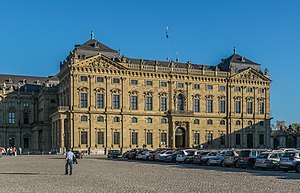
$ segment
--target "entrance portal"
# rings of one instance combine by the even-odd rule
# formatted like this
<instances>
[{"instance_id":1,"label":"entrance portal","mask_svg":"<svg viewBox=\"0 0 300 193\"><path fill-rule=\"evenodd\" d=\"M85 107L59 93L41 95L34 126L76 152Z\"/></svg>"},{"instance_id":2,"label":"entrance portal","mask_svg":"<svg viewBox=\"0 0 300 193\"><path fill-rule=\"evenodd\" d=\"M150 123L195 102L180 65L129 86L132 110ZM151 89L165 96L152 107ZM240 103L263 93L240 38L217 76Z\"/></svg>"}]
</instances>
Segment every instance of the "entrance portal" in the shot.
<instances>
[{"instance_id":1,"label":"entrance portal","mask_svg":"<svg viewBox=\"0 0 300 193\"><path fill-rule=\"evenodd\" d=\"M15 143L15 139L12 137L10 137L9 140L9 145L10 147L14 147Z\"/></svg>"},{"instance_id":2,"label":"entrance portal","mask_svg":"<svg viewBox=\"0 0 300 193\"><path fill-rule=\"evenodd\" d=\"M179 148L181 147L185 147L185 129L181 127L180 127L176 129L175 134L175 147Z\"/></svg>"}]
</instances>

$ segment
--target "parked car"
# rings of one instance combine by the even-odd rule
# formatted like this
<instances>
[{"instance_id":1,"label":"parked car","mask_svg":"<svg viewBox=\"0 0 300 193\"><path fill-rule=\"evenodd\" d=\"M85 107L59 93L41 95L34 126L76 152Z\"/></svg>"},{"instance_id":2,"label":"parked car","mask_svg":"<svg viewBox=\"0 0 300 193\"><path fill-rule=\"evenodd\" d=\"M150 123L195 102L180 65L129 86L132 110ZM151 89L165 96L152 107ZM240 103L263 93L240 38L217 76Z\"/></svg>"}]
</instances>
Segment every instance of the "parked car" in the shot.
<instances>
[{"instance_id":1,"label":"parked car","mask_svg":"<svg viewBox=\"0 0 300 193\"><path fill-rule=\"evenodd\" d=\"M300 171L300 151L289 151L285 153L284 153L280 159L280 169L284 171L284 172L288 172L290 170L295 170L298 174Z\"/></svg>"},{"instance_id":2,"label":"parked car","mask_svg":"<svg viewBox=\"0 0 300 193\"><path fill-rule=\"evenodd\" d=\"M164 150L157 151L154 155L154 161L159 161L160 155L161 154L165 153L167 150L168 149L162 149Z\"/></svg>"},{"instance_id":3,"label":"parked car","mask_svg":"<svg viewBox=\"0 0 300 193\"><path fill-rule=\"evenodd\" d=\"M256 157L263 152L267 152L267 150L261 150L251 149L247 149L245 150L241 150L238 157L238 161L236 162L236 166L239 167L244 168L248 168L253 167L256 161Z\"/></svg>"},{"instance_id":4,"label":"parked car","mask_svg":"<svg viewBox=\"0 0 300 193\"><path fill-rule=\"evenodd\" d=\"M76 159L82 159L83 157L82 153L79 151L73 151L74 154Z\"/></svg>"},{"instance_id":5,"label":"parked car","mask_svg":"<svg viewBox=\"0 0 300 193\"><path fill-rule=\"evenodd\" d=\"M130 151L131 150L129 150L125 151L122 155L122 158L127 158L128 159Z\"/></svg>"},{"instance_id":6,"label":"parked car","mask_svg":"<svg viewBox=\"0 0 300 193\"><path fill-rule=\"evenodd\" d=\"M192 163L193 161L194 155L196 151L195 149L191 149L187 151L188 153L185 160L184 159L184 163Z\"/></svg>"},{"instance_id":7,"label":"parked car","mask_svg":"<svg viewBox=\"0 0 300 193\"><path fill-rule=\"evenodd\" d=\"M200 164L208 165L208 160L212 157L217 156L218 152L217 151L213 151L211 152L210 152L206 154L201 157Z\"/></svg>"},{"instance_id":8,"label":"parked car","mask_svg":"<svg viewBox=\"0 0 300 193\"><path fill-rule=\"evenodd\" d=\"M235 150L227 150L225 153L223 164L223 166L236 166L236 164L238 160L239 152L241 151Z\"/></svg>"},{"instance_id":9,"label":"parked car","mask_svg":"<svg viewBox=\"0 0 300 193\"><path fill-rule=\"evenodd\" d=\"M186 150L179 150L177 155L176 158L176 162L180 163L184 162L187 157L188 153L188 149L184 149Z\"/></svg>"},{"instance_id":10,"label":"parked car","mask_svg":"<svg viewBox=\"0 0 300 193\"><path fill-rule=\"evenodd\" d=\"M193 163L196 164L200 164L201 162L201 160L202 156L203 156L209 153L209 151L200 150L196 150L198 151L195 151L193 159Z\"/></svg>"},{"instance_id":11,"label":"parked car","mask_svg":"<svg viewBox=\"0 0 300 193\"><path fill-rule=\"evenodd\" d=\"M157 161L165 161L166 157L174 153L174 150L169 150L164 152L160 154L159 155L159 160Z\"/></svg>"},{"instance_id":12,"label":"parked car","mask_svg":"<svg viewBox=\"0 0 300 193\"><path fill-rule=\"evenodd\" d=\"M109 158L120 158L122 155L123 154L119 151L121 150L109 150L107 156Z\"/></svg>"},{"instance_id":13,"label":"parked car","mask_svg":"<svg viewBox=\"0 0 300 193\"><path fill-rule=\"evenodd\" d=\"M255 164L255 168L270 169L279 169L279 165L281 156L282 156L283 152L264 152L257 156Z\"/></svg>"},{"instance_id":14,"label":"parked car","mask_svg":"<svg viewBox=\"0 0 300 193\"><path fill-rule=\"evenodd\" d=\"M141 150L141 148L136 148L131 150L130 151L128 157L128 159L136 159L136 156L139 150Z\"/></svg>"},{"instance_id":15,"label":"parked car","mask_svg":"<svg viewBox=\"0 0 300 193\"><path fill-rule=\"evenodd\" d=\"M170 162L175 163L176 162L176 158L178 153L178 151L174 151L171 155L167 156L165 159L166 162Z\"/></svg>"},{"instance_id":16,"label":"parked car","mask_svg":"<svg viewBox=\"0 0 300 193\"><path fill-rule=\"evenodd\" d=\"M135 159L140 159L143 153L144 152L149 150L147 149L141 149L136 151L136 154L135 157L136 155Z\"/></svg>"},{"instance_id":17,"label":"parked car","mask_svg":"<svg viewBox=\"0 0 300 193\"><path fill-rule=\"evenodd\" d=\"M222 153L218 153L216 156L212 156L208 159L207 163L208 167L210 165L214 165L221 166L223 163L225 155L225 152L220 152Z\"/></svg>"}]
</instances>

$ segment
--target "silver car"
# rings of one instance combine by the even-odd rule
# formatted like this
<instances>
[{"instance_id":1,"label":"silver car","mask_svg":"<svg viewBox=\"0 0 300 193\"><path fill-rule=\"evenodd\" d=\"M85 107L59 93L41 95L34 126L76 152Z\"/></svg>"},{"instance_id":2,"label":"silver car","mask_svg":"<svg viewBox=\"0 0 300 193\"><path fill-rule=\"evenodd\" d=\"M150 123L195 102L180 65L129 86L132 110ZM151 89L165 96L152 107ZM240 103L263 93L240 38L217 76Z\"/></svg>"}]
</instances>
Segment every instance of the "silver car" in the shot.
<instances>
[{"instance_id":1,"label":"silver car","mask_svg":"<svg viewBox=\"0 0 300 193\"><path fill-rule=\"evenodd\" d=\"M279 169L279 165L280 159L283 154L283 152L264 152L257 156L255 164L255 168L270 169Z\"/></svg>"},{"instance_id":2,"label":"silver car","mask_svg":"<svg viewBox=\"0 0 300 193\"><path fill-rule=\"evenodd\" d=\"M290 170L294 170L299 173L300 173L300 151L289 151L285 153L284 153L281 158L280 161L280 169L281 169L286 172L288 172Z\"/></svg>"}]
</instances>

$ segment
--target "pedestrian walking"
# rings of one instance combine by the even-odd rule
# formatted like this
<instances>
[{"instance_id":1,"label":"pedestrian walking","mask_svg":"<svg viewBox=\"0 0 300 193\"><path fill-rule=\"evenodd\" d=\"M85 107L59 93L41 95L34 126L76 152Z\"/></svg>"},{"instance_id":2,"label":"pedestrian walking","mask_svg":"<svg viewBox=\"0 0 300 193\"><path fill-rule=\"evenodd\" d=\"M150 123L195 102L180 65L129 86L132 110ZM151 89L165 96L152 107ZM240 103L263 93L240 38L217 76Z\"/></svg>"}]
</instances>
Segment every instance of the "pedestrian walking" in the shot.
<instances>
[{"instance_id":1,"label":"pedestrian walking","mask_svg":"<svg viewBox=\"0 0 300 193\"><path fill-rule=\"evenodd\" d=\"M65 171L65 175L69 174L68 173L68 166L70 166L70 171L69 175L72 175L72 169L73 161L74 153L73 153L71 148L69 148L69 150L66 154L66 160Z\"/></svg>"},{"instance_id":2,"label":"pedestrian walking","mask_svg":"<svg viewBox=\"0 0 300 193\"><path fill-rule=\"evenodd\" d=\"M19 154L21 157L22 153L22 149L23 148L19 147Z\"/></svg>"}]
</instances>

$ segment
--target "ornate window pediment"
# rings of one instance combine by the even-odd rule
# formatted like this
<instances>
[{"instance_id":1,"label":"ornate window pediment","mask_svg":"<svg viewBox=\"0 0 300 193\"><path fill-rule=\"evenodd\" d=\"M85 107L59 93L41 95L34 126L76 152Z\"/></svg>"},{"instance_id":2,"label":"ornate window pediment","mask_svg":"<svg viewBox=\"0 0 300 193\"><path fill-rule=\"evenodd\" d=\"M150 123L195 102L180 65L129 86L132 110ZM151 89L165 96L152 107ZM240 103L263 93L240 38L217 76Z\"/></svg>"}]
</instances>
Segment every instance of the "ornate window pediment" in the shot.
<instances>
[{"instance_id":1,"label":"ornate window pediment","mask_svg":"<svg viewBox=\"0 0 300 193\"><path fill-rule=\"evenodd\" d=\"M143 93L145 94L143 95L148 96L153 96L154 92L152 91L147 91Z\"/></svg>"},{"instance_id":2,"label":"ornate window pediment","mask_svg":"<svg viewBox=\"0 0 300 193\"><path fill-rule=\"evenodd\" d=\"M226 96L218 96L218 99L221 100L225 100L226 98Z\"/></svg>"},{"instance_id":3,"label":"ornate window pediment","mask_svg":"<svg viewBox=\"0 0 300 193\"><path fill-rule=\"evenodd\" d=\"M129 94L132 95L138 95L139 92L136 90L132 90L134 91L129 91Z\"/></svg>"},{"instance_id":4,"label":"ornate window pediment","mask_svg":"<svg viewBox=\"0 0 300 193\"><path fill-rule=\"evenodd\" d=\"M86 87L79 87L77 90L81 92L88 92L89 89Z\"/></svg>"},{"instance_id":5,"label":"ornate window pediment","mask_svg":"<svg viewBox=\"0 0 300 193\"><path fill-rule=\"evenodd\" d=\"M193 97L191 98L200 99L201 95L200 94L196 94L191 96Z\"/></svg>"},{"instance_id":6,"label":"ornate window pediment","mask_svg":"<svg viewBox=\"0 0 300 193\"><path fill-rule=\"evenodd\" d=\"M215 97L212 95L206 95L205 98L208 99L213 99Z\"/></svg>"},{"instance_id":7,"label":"ornate window pediment","mask_svg":"<svg viewBox=\"0 0 300 193\"><path fill-rule=\"evenodd\" d=\"M165 97L169 94L166 92L160 92L159 95L161 97Z\"/></svg>"},{"instance_id":8,"label":"ornate window pediment","mask_svg":"<svg viewBox=\"0 0 300 193\"><path fill-rule=\"evenodd\" d=\"M110 90L112 93L116 94L120 94L121 92L121 90L117 88L114 88Z\"/></svg>"},{"instance_id":9,"label":"ornate window pediment","mask_svg":"<svg viewBox=\"0 0 300 193\"><path fill-rule=\"evenodd\" d=\"M95 88L94 91L98 93L104 93L105 91L105 89L103 88L98 87L100 88Z\"/></svg>"}]
</instances>

